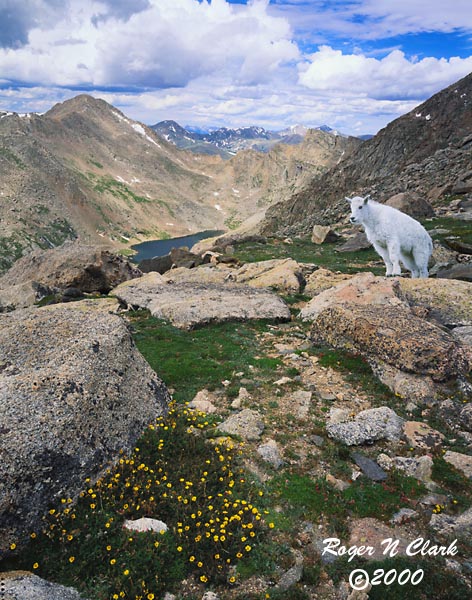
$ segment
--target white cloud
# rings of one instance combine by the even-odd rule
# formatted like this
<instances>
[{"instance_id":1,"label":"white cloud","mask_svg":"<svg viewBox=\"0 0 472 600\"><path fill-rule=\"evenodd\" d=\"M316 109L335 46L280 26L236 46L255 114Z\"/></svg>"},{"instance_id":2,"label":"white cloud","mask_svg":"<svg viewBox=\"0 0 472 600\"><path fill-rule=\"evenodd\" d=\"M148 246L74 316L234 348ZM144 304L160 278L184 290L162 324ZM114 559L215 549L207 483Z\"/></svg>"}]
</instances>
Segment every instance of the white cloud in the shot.
<instances>
[{"instance_id":1,"label":"white cloud","mask_svg":"<svg viewBox=\"0 0 472 600\"><path fill-rule=\"evenodd\" d=\"M44 82L59 85L85 85L106 87L129 86L155 88L184 86L190 81L203 75L220 72L231 73L238 82L251 84L270 79L281 65L299 58L298 48L291 40L291 30L286 20L267 14L267 1L256 0L248 6L236 6L221 0L200 3L196 0L151 0L139 3L139 12L126 11L127 3L123 0L116 6L108 0L107 5L114 7L115 12L107 13L104 1L99 2L71 0L70 9L47 29L36 27L28 29L28 42L17 50L0 49L0 71L3 77L30 83ZM36 0L36 9L46 1Z\"/></svg>"},{"instance_id":2,"label":"white cloud","mask_svg":"<svg viewBox=\"0 0 472 600\"><path fill-rule=\"evenodd\" d=\"M395 98L425 98L472 71L472 57L464 59L459 58L441 59L430 57L417 61L409 61L403 52L395 50L382 59L371 58L361 54L345 54L328 46L322 46L319 51L311 55L309 66L304 66L299 79L301 84L311 89L326 92L341 92L348 96L365 96L378 99Z\"/></svg>"},{"instance_id":3,"label":"white cloud","mask_svg":"<svg viewBox=\"0 0 472 600\"><path fill-rule=\"evenodd\" d=\"M441 0L340 0L329 2L322 0L299 1L287 0L277 0L271 8L272 14L286 17L303 39L312 43L327 43L327 36L331 35L349 37L359 40L371 40L399 35L434 31L446 33L456 31L466 31L472 29L472 13L469 0L455 0L452 4Z\"/></svg>"}]
</instances>

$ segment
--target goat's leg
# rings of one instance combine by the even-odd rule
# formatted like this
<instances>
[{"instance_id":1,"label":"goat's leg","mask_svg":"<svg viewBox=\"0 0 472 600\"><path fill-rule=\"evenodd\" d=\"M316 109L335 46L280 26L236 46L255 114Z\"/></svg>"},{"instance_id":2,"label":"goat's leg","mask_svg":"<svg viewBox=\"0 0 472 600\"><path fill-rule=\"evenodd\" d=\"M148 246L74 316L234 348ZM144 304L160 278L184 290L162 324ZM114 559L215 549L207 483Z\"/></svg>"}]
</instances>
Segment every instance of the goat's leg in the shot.
<instances>
[{"instance_id":1,"label":"goat's leg","mask_svg":"<svg viewBox=\"0 0 472 600\"><path fill-rule=\"evenodd\" d=\"M377 243L373 242L373 246L375 250L380 256L383 260L385 264L386 268L386 276L388 276L392 275L393 269L393 265L390 259L389 253L387 248L381 246Z\"/></svg>"}]
</instances>

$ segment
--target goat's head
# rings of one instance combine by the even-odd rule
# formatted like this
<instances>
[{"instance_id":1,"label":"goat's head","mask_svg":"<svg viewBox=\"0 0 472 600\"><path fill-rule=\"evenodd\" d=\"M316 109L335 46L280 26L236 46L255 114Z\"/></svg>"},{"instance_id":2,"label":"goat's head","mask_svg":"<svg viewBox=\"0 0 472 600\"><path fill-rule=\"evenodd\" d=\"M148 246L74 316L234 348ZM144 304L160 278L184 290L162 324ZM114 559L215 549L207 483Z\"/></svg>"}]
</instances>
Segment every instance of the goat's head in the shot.
<instances>
[{"instance_id":1,"label":"goat's head","mask_svg":"<svg viewBox=\"0 0 472 600\"><path fill-rule=\"evenodd\" d=\"M370 196L362 197L356 196L352 198L345 197L345 200L350 203L351 211L350 222L355 224L356 223L363 223L363 211L367 207L368 201Z\"/></svg>"}]
</instances>

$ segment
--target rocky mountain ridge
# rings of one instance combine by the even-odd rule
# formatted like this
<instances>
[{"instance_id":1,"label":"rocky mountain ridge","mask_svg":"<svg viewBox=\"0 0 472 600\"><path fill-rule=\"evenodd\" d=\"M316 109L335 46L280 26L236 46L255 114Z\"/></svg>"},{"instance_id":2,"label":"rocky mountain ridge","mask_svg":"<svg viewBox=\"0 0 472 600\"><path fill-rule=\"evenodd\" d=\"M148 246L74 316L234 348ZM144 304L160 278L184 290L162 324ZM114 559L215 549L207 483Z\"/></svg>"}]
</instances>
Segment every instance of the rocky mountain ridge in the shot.
<instances>
[{"instance_id":1,"label":"rocky mountain ridge","mask_svg":"<svg viewBox=\"0 0 472 600\"><path fill-rule=\"evenodd\" d=\"M470 186L470 168L472 153L472 73L436 94L418 107L392 122L371 139L367 141L338 165L318 179L313 180L304 190L287 201L271 208L267 213L262 230L266 233L308 233L313 224L328 224L334 222L346 213L343 203L343 196L370 193L381 201L396 193L416 191L434 200L455 191L456 186L462 183Z\"/></svg>"}]
</instances>

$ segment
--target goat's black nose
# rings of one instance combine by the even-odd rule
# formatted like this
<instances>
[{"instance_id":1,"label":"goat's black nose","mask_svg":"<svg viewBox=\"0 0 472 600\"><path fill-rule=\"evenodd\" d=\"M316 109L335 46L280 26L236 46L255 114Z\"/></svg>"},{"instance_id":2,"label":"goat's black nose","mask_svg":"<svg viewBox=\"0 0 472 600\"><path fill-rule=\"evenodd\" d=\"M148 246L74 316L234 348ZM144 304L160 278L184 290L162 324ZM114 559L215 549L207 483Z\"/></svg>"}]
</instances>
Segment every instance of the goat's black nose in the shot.
<instances>
[{"instance_id":1,"label":"goat's black nose","mask_svg":"<svg viewBox=\"0 0 472 600\"><path fill-rule=\"evenodd\" d=\"M356 221L355 217L350 217L350 219L349 219L351 223L355 223Z\"/></svg>"}]
</instances>

